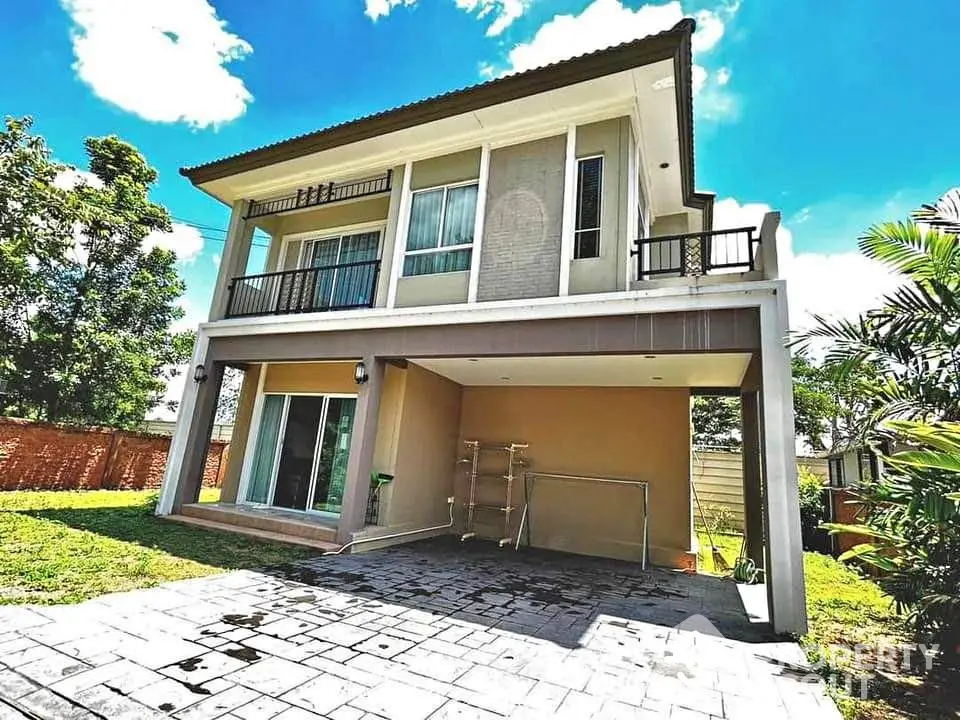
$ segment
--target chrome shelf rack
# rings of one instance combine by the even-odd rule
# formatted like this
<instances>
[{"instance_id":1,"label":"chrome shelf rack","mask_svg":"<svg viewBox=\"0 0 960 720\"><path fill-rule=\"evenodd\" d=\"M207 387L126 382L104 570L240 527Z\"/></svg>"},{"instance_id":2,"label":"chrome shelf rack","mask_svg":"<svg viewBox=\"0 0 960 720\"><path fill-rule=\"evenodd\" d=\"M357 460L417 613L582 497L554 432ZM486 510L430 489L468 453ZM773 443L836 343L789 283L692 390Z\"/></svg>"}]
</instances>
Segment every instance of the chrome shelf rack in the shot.
<instances>
[{"instance_id":1,"label":"chrome shelf rack","mask_svg":"<svg viewBox=\"0 0 960 720\"><path fill-rule=\"evenodd\" d=\"M469 455L459 461L469 466L469 488L466 503L466 521L461 542L477 537L475 526L475 516L477 512L491 512L503 514L503 534L497 543L502 547L519 542L519 526L514 536L512 529L513 515L520 507L513 505L514 484L521 479L523 470L528 464L525 454L528 444L516 442L500 443L485 443L475 440L465 440L464 445ZM500 483L503 490L504 503L479 502L478 497L478 485L479 481ZM505 456L506 468L503 472L480 471L483 455Z\"/></svg>"}]
</instances>

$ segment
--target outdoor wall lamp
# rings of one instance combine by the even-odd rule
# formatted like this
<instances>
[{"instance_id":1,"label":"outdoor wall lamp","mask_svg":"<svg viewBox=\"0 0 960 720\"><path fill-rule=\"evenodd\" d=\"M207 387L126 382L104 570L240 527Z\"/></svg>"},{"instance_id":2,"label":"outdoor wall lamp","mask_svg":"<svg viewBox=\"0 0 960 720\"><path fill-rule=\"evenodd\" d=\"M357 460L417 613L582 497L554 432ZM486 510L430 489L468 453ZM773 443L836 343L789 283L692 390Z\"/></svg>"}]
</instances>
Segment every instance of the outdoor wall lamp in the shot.
<instances>
[{"instance_id":1,"label":"outdoor wall lamp","mask_svg":"<svg viewBox=\"0 0 960 720\"><path fill-rule=\"evenodd\" d=\"M202 383L206 381L208 376L205 370L204 365L200 364L196 366L193 378L195 383Z\"/></svg>"},{"instance_id":2,"label":"outdoor wall lamp","mask_svg":"<svg viewBox=\"0 0 960 720\"><path fill-rule=\"evenodd\" d=\"M356 363L354 376L356 384L361 385L365 383L370 379L364 362L362 360Z\"/></svg>"}]
</instances>

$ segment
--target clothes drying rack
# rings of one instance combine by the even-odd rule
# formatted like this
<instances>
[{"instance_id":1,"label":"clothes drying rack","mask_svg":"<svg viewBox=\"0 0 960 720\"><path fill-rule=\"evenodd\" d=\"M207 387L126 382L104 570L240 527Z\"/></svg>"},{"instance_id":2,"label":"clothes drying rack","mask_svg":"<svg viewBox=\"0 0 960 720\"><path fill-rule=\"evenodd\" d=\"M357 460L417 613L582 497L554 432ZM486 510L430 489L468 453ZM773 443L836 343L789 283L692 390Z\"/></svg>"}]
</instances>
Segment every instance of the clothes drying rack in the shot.
<instances>
[{"instance_id":1,"label":"clothes drying rack","mask_svg":"<svg viewBox=\"0 0 960 720\"><path fill-rule=\"evenodd\" d=\"M470 465L468 498L466 504L467 514L464 532L461 537L462 542L477 536L474 524L476 513L485 511L503 514L504 530L498 542L500 547L519 542L520 532L519 527L515 539L511 533L512 517L518 507L513 504L513 484L521 478L521 469L528 464L524 454L529 444L516 442L500 443L485 443L475 440L467 440L463 443L471 455L459 461ZM499 483L503 491L504 503L483 503L478 500L478 484L481 480ZM506 467L503 471L489 472L481 469L481 458L483 454L505 455Z\"/></svg>"},{"instance_id":2,"label":"clothes drying rack","mask_svg":"<svg viewBox=\"0 0 960 720\"><path fill-rule=\"evenodd\" d=\"M610 485L630 486L642 490L643 506L641 566L643 570L647 569L649 546L649 486L646 481L621 478L573 475L554 473L529 471L524 473L524 495L525 499L516 540L515 550L519 548L524 529L527 533L526 538L527 545L531 546L529 509L537 479Z\"/></svg>"}]
</instances>

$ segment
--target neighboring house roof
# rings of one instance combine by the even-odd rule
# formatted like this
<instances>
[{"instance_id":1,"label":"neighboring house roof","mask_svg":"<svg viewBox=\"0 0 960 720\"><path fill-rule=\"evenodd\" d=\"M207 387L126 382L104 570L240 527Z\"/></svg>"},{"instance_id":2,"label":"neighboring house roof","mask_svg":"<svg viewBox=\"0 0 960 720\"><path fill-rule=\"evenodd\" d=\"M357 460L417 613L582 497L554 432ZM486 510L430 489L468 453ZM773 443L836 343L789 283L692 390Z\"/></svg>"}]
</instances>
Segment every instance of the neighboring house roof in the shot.
<instances>
[{"instance_id":1,"label":"neighboring house roof","mask_svg":"<svg viewBox=\"0 0 960 720\"><path fill-rule=\"evenodd\" d=\"M196 185L321 151L570 85L667 59L674 59L682 179L685 202L688 206L704 209L705 221L711 220L713 195L696 192L694 187L691 37L696 27L694 19L686 18L668 31L527 71L492 80L356 119L197 166L181 168L180 173Z\"/></svg>"}]
</instances>

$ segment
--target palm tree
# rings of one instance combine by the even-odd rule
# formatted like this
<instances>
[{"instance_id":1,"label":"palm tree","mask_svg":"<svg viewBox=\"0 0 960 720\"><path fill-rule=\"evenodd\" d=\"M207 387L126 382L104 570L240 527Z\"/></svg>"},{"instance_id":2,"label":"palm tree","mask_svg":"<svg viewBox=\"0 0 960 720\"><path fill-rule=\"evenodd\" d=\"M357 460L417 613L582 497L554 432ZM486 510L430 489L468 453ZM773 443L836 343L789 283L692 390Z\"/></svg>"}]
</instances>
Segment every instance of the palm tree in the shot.
<instances>
[{"instance_id":1,"label":"palm tree","mask_svg":"<svg viewBox=\"0 0 960 720\"><path fill-rule=\"evenodd\" d=\"M938 203L918 211L918 221L890 222L873 226L860 238L859 247L863 254L884 264L903 278L903 284L882 299L882 307L853 319L834 320L815 315L815 326L797 338L795 344L805 346L816 340L830 342L824 363L838 369L841 376L856 382L860 371L870 367L872 376L861 383L860 391L872 400L874 413L866 428L878 427L883 420L891 418L960 421L960 245L956 236L960 231L960 193L959 189L949 193Z\"/></svg>"}]
</instances>

